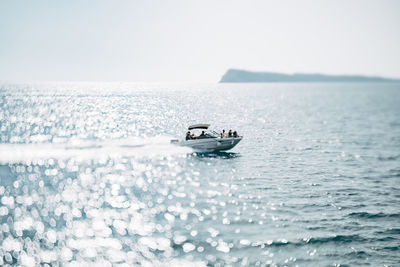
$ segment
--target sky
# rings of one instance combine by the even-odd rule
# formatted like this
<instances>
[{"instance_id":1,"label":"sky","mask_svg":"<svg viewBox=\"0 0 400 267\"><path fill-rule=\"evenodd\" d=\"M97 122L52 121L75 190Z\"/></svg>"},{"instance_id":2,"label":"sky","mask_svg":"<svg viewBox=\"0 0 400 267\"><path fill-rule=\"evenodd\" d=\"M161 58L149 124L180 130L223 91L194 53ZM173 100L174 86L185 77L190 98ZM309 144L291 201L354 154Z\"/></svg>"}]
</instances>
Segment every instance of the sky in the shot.
<instances>
[{"instance_id":1,"label":"sky","mask_svg":"<svg viewBox=\"0 0 400 267\"><path fill-rule=\"evenodd\" d=\"M44 0L0 0L0 80L7 81L102 81L157 82L172 81L217 82L228 68L234 68L258 71L269 71L289 73L360 74L400 78L400 0L284 0L280 1L258 0L237 1L233 0L75 0L64 1Z\"/></svg>"}]
</instances>

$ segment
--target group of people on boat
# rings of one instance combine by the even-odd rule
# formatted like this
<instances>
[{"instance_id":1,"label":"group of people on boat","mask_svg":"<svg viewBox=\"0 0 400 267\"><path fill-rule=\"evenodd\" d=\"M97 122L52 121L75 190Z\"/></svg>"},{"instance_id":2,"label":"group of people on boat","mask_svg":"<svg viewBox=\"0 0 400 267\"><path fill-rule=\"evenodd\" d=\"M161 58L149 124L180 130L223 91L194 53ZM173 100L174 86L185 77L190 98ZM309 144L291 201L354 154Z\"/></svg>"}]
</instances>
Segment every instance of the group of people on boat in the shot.
<instances>
[{"instance_id":1,"label":"group of people on boat","mask_svg":"<svg viewBox=\"0 0 400 267\"><path fill-rule=\"evenodd\" d=\"M220 135L221 138L233 137L235 138L239 137L239 136L236 130L232 132L231 128L226 135L225 130L222 131Z\"/></svg>"},{"instance_id":2,"label":"group of people on boat","mask_svg":"<svg viewBox=\"0 0 400 267\"><path fill-rule=\"evenodd\" d=\"M197 136L189 131L186 134L186 140L199 139L210 137L209 135L204 132L203 130L199 136ZM220 138L230 138L235 137L233 138L239 137L237 131L235 131L229 130L227 134L224 129L220 134Z\"/></svg>"},{"instance_id":3,"label":"group of people on boat","mask_svg":"<svg viewBox=\"0 0 400 267\"><path fill-rule=\"evenodd\" d=\"M206 131L202 131L200 135L198 136L197 137L194 133L193 135L189 130L186 134L186 140L196 139L200 139L208 137L207 136L205 132Z\"/></svg>"}]
</instances>

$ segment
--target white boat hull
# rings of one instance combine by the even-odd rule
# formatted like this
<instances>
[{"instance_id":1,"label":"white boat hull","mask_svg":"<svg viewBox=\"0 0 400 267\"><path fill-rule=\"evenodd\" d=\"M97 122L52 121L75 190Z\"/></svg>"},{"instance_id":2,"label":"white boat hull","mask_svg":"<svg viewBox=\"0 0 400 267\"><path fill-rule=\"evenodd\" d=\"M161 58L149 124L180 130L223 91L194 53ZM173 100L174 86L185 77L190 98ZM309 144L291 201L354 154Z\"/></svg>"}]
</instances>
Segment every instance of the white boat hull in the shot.
<instances>
[{"instance_id":1,"label":"white boat hull","mask_svg":"<svg viewBox=\"0 0 400 267\"><path fill-rule=\"evenodd\" d=\"M226 138L206 138L202 139L184 140L176 143L179 144L177 145L191 147L193 150L201 152L213 152L224 151L229 150L236 146L242 139L242 137L230 137Z\"/></svg>"}]
</instances>

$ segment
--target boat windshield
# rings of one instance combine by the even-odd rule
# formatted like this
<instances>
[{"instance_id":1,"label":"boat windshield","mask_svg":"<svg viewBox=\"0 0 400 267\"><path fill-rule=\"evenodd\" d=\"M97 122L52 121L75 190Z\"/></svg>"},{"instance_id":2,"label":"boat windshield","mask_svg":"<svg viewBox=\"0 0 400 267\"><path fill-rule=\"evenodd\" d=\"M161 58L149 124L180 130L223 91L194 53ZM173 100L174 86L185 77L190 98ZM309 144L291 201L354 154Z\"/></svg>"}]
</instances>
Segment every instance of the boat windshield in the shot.
<instances>
[{"instance_id":1,"label":"boat windshield","mask_svg":"<svg viewBox=\"0 0 400 267\"><path fill-rule=\"evenodd\" d=\"M220 136L220 134L215 131L211 130L210 130L205 133L207 133L211 135L212 137L216 137L215 138Z\"/></svg>"}]
</instances>

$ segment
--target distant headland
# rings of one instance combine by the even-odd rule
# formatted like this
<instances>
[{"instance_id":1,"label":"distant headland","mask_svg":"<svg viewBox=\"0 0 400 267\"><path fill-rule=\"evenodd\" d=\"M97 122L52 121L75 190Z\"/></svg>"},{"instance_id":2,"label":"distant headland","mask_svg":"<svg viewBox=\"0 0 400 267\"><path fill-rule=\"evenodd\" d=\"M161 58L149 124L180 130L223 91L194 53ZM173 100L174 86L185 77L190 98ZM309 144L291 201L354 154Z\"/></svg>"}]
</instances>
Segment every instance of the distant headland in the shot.
<instances>
[{"instance_id":1,"label":"distant headland","mask_svg":"<svg viewBox=\"0 0 400 267\"><path fill-rule=\"evenodd\" d=\"M270 72L257 72L235 69L229 69L223 76L219 83L248 83L255 82L253 83L261 82L259 83L268 82L400 82L400 79L385 78L381 77L372 76L350 75L336 75L314 74L294 73L296 74L286 74Z\"/></svg>"}]
</instances>

